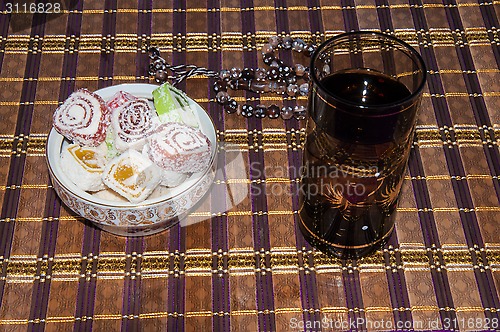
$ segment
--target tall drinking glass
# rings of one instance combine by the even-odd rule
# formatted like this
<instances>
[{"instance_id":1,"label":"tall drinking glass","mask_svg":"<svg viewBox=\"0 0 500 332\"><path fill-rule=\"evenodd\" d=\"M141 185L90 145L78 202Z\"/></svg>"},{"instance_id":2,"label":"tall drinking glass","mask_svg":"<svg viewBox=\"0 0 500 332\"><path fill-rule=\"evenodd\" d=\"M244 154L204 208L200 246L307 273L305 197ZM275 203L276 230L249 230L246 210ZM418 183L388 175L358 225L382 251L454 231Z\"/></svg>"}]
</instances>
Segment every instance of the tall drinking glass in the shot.
<instances>
[{"instance_id":1,"label":"tall drinking glass","mask_svg":"<svg viewBox=\"0 0 500 332\"><path fill-rule=\"evenodd\" d=\"M300 192L299 226L306 239L320 250L344 258L358 258L373 252L385 243L394 229L395 211L407 164L413 138L417 112L426 78L426 70L422 58L410 45L389 35L372 32L353 32L336 36L321 44L312 57L310 71L312 84L308 102L309 117L307 124Z\"/></svg>"}]
</instances>

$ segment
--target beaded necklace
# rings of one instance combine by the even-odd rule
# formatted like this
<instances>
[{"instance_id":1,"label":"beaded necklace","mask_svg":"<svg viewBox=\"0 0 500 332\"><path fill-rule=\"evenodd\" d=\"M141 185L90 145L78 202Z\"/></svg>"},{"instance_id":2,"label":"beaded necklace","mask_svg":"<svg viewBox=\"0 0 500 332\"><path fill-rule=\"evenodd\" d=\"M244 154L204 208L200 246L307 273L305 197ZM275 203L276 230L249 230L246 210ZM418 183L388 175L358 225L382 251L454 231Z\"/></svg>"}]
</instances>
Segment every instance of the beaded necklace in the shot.
<instances>
[{"instance_id":1,"label":"beaded necklace","mask_svg":"<svg viewBox=\"0 0 500 332\"><path fill-rule=\"evenodd\" d=\"M291 97L302 96L307 96L309 89L309 69L300 63L289 66L276 56L276 50L292 50L310 57L317 47L313 44L309 44L298 38L272 36L267 43L262 46L261 53L262 59L267 68L238 68L224 69L219 72L193 65L181 65L173 66L167 63L165 59L161 57L159 49L153 47L149 49L150 64L148 73L160 84L169 81L174 85L193 75L202 75L216 79L212 89L216 92L215 101L222 105L226 113L230 114L235 113L248 118L254 116L258 118L268 117L272 119L280 118L287 120L293 117L299 120L304 119L306 115L306 107L298 105L294 107L288 106L279 107L276 103L268 106L261 104L254 106L248 102L241 105L229 94L228 90L246 90L259 94L274 93Z\"/></svg>"}]
</instances>

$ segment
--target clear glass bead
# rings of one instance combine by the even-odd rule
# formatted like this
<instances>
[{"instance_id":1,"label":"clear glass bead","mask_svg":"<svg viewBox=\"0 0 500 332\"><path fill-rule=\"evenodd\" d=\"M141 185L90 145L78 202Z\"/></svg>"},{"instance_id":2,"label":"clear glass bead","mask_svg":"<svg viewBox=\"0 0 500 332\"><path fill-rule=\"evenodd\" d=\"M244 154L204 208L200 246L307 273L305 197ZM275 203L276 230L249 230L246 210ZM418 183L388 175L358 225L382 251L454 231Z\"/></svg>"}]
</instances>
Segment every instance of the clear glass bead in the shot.
<instances>
[{"instance_id":1,"label":"clear glass bead","mask_svg":"<svg viewBox=\"0 0 500 332\"><path fill-rule=\"evenodd\" d=\"M291 37L287 36L288 37L284 37L282 43L284 49L288 49L287 50L292 48L293 40Z\"/></svg>"},{"instance_id":2,"label":"clear glass bead","mask_svg":"<svg viewBox=\"0 0 500 332\"><path fill-rule=\"evenodd\" d=\"M261 49L261 54L263 55L267 54L271 54L275 51L274 50L273 46L268 43L267 43L263 45Z\"/></svg>"},{"instance_id":3,"label":"clear glass bead","mask_svg":"<svg viewBox=\"0 0 500 332\"><path fill-rule=\"evenodd\" d=\"M302 64L298 63L294 65L294 70L296 75L300 77L304 75L306 68Z\"/></svg>"},{"instance_id":4,"label":"clear glass bead","mask_svg":"<svg viewBox=\"0 0 500 332\"><path fill-rule=\"evenodd\" d=\"M306 49L307 45L302 39L298 38L292 42L292 49L297 52L302 52Z\"/></svg>"},{"instance_id":5,"label":"clear glass bead","mask_svg":"<svg viewBox=\"0 0 500 332\"><path fill-rule=\"evenodd\" d=\"M292 96L296 96L299 90L299 87L295 84L289 84L287 88L287 95Z\"/></svg>"},{"instance_id":6,"label":"clear glass bead","mask_svg":"<svg viewBox=\"0 0 500 332\"><path fill-rule=\"evenodd\" d=\"M306 109L304 106L300 106L298 105L294 107L293 112L293 116L298 120L300 120L305 119L306 115Z\"/></svg>"},{"instance_id":7,"label":"clear glass bead","mask_svg":"<svg viewBox=\"0 0 500 332\"><path fill-rule=\"evenodd\" d=\"M299 86L299 91L301 96L307 96L309 91L309 85L308 83L304 83Z\"/></svg>"},{"instance_id":8,"label":"clear glass bead","mask_svg":"<svg viewBox=\"0 0 500 332\"><path fill-rule=\"evenodd\" d=\"M272 36L269 38L269 42L268 42L273 48L277 48L278 47L280 42L280 38L277 36Z\"/></svg>"},{"instance_id":9,"label":"clear glass bead","mask_svg":"<svg viewBox=\"0 0 500 332\"><path fill-rule=\"evenodd\" d=\"M280 115L285 120L291 119L294 115L294 111L292 107L288 106L283 106L285 107L282 107Z\"/></svg>"},{"instance_id":10,"label":"clear glass bead","mask_svg":"<svg viewBox=\"0 0 500 332\"><path fill-rule=\"evenodd\" d=\"M224 105L225 104L230 100L230 96L229 96L228 92L224 91L221 91L217 93L216 97L216 101L220 104Z\"/></svg>"}]
</instances>

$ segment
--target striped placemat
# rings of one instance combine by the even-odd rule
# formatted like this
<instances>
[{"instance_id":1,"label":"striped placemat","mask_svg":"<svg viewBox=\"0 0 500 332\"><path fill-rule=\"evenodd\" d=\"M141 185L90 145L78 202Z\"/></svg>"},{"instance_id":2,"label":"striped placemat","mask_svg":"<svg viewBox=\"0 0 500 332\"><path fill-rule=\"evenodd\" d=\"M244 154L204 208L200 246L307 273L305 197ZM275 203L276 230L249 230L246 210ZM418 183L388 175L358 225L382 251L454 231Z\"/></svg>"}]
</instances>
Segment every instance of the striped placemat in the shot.
<instances>
[{"instance_id":1,"label":"striped placemat","mask_svg":"<svg viewBox=\"0 0 500 332\"><path fill-rule=\"evenodd\" d=\"M328 1L255 0L191 2L115 1L59 1L63 12L31 15L9 11L8 1L0 4L0 267L0 330L11 331L140 331L232 331L437 330L499 330L500 238L497 227L500 218L500 156L498 145L500 130L500 40L497 2L466 0L423 1L352 0ZM156 45L171 64L194 64L216 70L234 67L256 67L261 65L260 48L270 36L293 36L315 43L351 29L387 32L415 46L426 62L429 72L407 176L398 210L396 232L384 249L359 261L340 261L313 250L296 229L298 202L296 187L304 137L304 121L249 118L225 114L214 100L213 81L196 76L179 86L205 108L213 119L223 148L217 157L220 168L209 196L182 224L154 236L128 239L101 232L63 206L51 186L45 161L45 145L55 107L77 88L95 90L120 83L147 82L148 48ZM305 98L284 98L265 94L261 99L265 104L305 105ZM235 95L238 100L259 100L259 96L248 92ZM287 63L301 60L284 51L279 55Z\"/></svg>"}]
</instances>

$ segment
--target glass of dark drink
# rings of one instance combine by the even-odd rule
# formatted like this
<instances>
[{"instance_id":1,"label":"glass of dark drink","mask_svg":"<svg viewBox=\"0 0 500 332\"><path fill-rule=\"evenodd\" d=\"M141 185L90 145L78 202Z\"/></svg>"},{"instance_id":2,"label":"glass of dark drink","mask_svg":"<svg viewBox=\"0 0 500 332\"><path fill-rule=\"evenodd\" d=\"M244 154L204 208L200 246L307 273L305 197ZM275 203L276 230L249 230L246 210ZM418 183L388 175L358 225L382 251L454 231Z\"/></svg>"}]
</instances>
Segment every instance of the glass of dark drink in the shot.
<instances>
[{"instance_id":1,"label":"glass of dark drink","mask_svg":"<svg viewBox=\"0 0 500 332\"><path fill-rule=\"evenodd\" d=\"M417 51L404 42L388 35L372 32L352 32L339 35L322 43L312 56L310 70L311 84L308 102L308 118L301 176L300 195L299 226L304 236L312 245L325 252L344 259L360 258L371 253L385 244L394 229L395 211L407 164L413 139L417 111L426 79L426 71L424 63Z\"/></svg>"}]
</instances>

